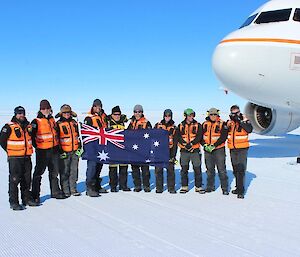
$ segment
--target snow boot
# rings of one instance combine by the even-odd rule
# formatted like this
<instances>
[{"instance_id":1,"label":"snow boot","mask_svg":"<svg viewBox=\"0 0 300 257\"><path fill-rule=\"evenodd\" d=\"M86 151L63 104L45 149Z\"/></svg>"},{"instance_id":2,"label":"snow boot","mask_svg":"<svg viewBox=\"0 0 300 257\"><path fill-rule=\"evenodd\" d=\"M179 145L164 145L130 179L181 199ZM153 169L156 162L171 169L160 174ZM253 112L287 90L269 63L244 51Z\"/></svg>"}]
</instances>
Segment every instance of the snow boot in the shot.
<instances>
[{"instance_id":1,"label":"snow boot","mask_svg":"<svg viewBox=\"0 0 300 257\"><path fill-rule=\"evenodd\" d=\"M206 190L201 187L195 187L195 192L202 194L205 194Z\"/></svg>"},{"instance_id":2,"label":"snow boot","mask_svg":"<svg viewBox=\"0 0 300 257\"><path fill-rule=\"evenodd\" d=\"M10 204L10 208L15 211L25 210L26 208L23 206L17 203L15 204Z\"/></svg>"},{"instance_id":3,"label":"snow boot","mask_svg":"<svg viewBox=\"0 0 300 257\"><path fill-rule=\"evenodd\" d=\"M188 186L182 186L180 190L180 193L183 194L187 193L189 191Z\"/></svg>"}]
</instances>

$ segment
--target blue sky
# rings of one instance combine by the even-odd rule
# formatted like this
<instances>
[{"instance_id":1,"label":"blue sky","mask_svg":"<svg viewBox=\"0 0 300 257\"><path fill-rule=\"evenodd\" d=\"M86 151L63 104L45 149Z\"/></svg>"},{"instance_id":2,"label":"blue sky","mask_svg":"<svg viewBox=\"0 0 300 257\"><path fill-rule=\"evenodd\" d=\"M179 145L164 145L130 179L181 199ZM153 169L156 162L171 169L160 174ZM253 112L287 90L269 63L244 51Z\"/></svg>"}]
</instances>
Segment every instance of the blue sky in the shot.
<instances>
[{"instance_id":1,"label":"blue sky","mask_svg":"<svg viewBox=\"0 0 300 257\"><path fill-rule=\"evenodd\" d=\"M16 105L22 105L29 111L38 111L40 99L48 98L56 112L63 103L71 104L74 110L85 111L89 109L94 98L100 98L108 114L113 106L120 105L123 110L131 110L136 103L143 104L145 111L150 110L154 111L169 108L180 111L187 107L191 107L201 113L213 105L225 111L231 104L236 103L243 105L245 101L232 94L226 95L219 89L220 85L212 71L211 58L215 47L224 36L239 27L250 13L267 1L261 0L230 0L226 1L174 0L80 0L4 1L0 1L0 79L1 91L0 111L11 111Z\"/></svg>"}]
</instances>

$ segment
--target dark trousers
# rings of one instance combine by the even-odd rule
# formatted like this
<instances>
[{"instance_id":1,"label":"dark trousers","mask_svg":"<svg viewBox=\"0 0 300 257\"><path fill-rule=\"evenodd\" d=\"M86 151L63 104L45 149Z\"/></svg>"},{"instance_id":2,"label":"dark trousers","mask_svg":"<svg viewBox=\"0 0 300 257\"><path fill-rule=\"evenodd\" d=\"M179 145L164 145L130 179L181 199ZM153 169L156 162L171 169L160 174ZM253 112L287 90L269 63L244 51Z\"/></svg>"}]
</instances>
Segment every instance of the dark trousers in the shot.
<instances>
[{"instance_id":1,"label":"dark trousers","mask_svg":"<svg viewBox=\"0 0 300 257\"><path fill-rule=\"evenodd\" d=\"M167 184L168 190L174 190L175 188L175 170L174 165L173 163L169 163L169 165L167 169ZM157 167L155 167L156 185L156 189L161 190L163 190L164 180L163 172L163 168Z\"/></svg>"},{"instance_id":2,"label":"dark trousers","mask_svg":"<svg viewBox=\"0 0 300 257\"><path fill-rule=\"evenodd\" d=\"M64 194L69 194L77 192L78 171L78 169L79 157L74 153L76 152L71 152L67 153L67 158L60 161L61 167L61 187Z\"/></svg>"},{"instance_id":3,"label":"dark trousers","mask_svg":"<svg viewBox=\"0 0 300 257\"><path fill-rule=\"evenodd\" d=\"M120 189L128 188L127 187L128 168L128 165L110 165L109 168L109 179L110 179L109 183L111 188L116 188L118 185L119 184ZM119 168L119 177L118 174L118 166Z\"/></svg>"},{"instance_id":4,"label":"dark trousers","mask_svg":"<svg viewBox=\"0 0 300 257\"><path fill-rule=\"evenodd\" d=\"M101 182L100 174L103 166L103 164L93 161L88 160L87 163L86 180L87 186L95 187L95 190L98 190L100 186Z\"/></svg>"},{"instance_id":5,"label":"dark trousers","mask_svg":"<svg viewBox=\"0 0 300 257\"><path fill-rule=\"evenodd\" d=\"M141 188L142 186L142 182L143 181L143 188L150 187L150 173L149 166L147 165L132 165L132 172L133 180L135 188ZM141 182L141 174L140 169L142 172L142 180Z\"/></svg>"},{"instance_id":6,"label":"dark trousers","mask_svg":"<svg viewBox=\"0 0 300 257\"><path fill-rule=\"evenodd\" d=\"M47 168L48 168L49 174L49 178L51 195L55 195L60 193L60 190L58 177L59 173L59 160L60 162L59 154L58 150L57 150L53 148L49 149L36 149L36 164L35 169L33 174L32 185L32 195L33 199L38 199L40 195L40 189L42 176Z\"/></svg>"},{"instance_id":7,"label":"dark trousers","mask_svg":"<svg viewBox=\"0 0 300 257\"><path fill-rule=\"evenodd\" d=\"M244 186L245 180L245 173L247 168L247 164L248 148L243 148L245 149L236 149L230 150L231 160L233 169L233 173L236 179L236 185L237 193L240 194L244 194L245 190Z\"/></svg>"},{"instance_id":8,"label":"dark trousers","mask_svg":"<svg viewBox=\"0 0 300 257\"><path fill-rule=\"evenodd\" d=\"M31 158L29 156L27 157L10 157L8 158L9 170L9 200L10 204L18 204L19 202L18 189L18 185L20 184L22 203L26 203L30 198L31 172L32 168Z\"/></svg>"},{"instance_id":9,"label":"dark trousers","mask_svg":"<svg viewBox=\"0 0 300 257\"><path fill-rule=\"evenodd\" d=\"M201 162L201 153L198 151L193 152L189 152L182 150L180 155L181 173L181 182L182 186L188 186L189 180L188 182L188 177L189 163L192 162L194 172L195 186L196 187L202 187L202 181Z\"/></svg>"},{"instance_id":10,"label":"dark trousers","mask_svg":"<svg viewBox=\"0 0 300 257\"><path fill-rule=\"evenodd\" d=\"M205 161L207 172L207 188L213 189L215 186L215 165L217 168L219 177L221 185L222 190L228 190L228 180L225 161L226 163L226 158L225 147L223 147L215 150L211 153L207 152L205 152Z\"/></svg>"}]
</instances>

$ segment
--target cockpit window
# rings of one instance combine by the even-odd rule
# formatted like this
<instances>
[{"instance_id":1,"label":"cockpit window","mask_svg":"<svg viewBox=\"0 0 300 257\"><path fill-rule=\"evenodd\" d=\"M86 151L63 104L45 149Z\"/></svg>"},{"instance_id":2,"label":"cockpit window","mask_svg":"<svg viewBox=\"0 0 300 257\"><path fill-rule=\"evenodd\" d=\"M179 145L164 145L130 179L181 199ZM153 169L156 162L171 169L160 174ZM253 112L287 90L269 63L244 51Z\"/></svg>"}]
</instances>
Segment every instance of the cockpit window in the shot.
<instances>
[{"instance_id":1,"label":"cockpit window","mask_svg":"<svg viewBox=\"0 0 300 257\"><path fill-rule=\"evenodd\" d=\"M296 21L300 22L300 8L297 8L295 12L294 16L293 20L294 18L294 21Z\"/></svg>"},{"instance_id":2,"label":"cockpit window","mask_svg":"<svg viewBox=\"0 0 300 257\"><path fill-rule=\"evenodd\" d=\"M244 23L240 28L242 28L250 25L254 20L257 16L259 14L255 14L251 16L247 18L247 19Z\"/></svg>"},{"instance_id":3,"label":"cockpit window","mask_svg":"<svg viewBox=\"0 0 300 257\"><path fill-rule=\"evenodd\" d=\"M288 21L290 17L292 9L292 8L288 9L285 9L272 11L262 12L259 16L255 22L257 24L267 23L276 22Z\"/></svg>"}]
</instances>

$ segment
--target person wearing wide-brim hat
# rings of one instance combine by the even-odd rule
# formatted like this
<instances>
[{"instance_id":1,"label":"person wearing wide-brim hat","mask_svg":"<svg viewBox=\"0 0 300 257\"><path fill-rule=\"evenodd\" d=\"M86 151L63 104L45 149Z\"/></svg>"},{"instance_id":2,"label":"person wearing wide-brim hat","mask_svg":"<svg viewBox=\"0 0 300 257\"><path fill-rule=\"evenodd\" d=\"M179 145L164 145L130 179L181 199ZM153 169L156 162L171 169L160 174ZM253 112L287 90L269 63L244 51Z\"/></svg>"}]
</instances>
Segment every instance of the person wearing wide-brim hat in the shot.
<instances>
[{"instance_id":1,"label":"person wearing wide-brim hat","mask_svg":"<svg viewBox=\"0 0 300 257\"><path fill-rule=\"evenodd\" d=\"M68 197L72 195L79 196L80 194L77 190L78 173L78 169L79 159L83 152L80 137L79 127L77 122L73 117L77 117L77 113L73 112L70 105L65 104L61 107L60 112L55 116L60 118L57 122L58 127L58 131L60 151L60 155L61 163L60 161L61 177L61 187L64 194Z\"/></svg>"}]
</instances>

